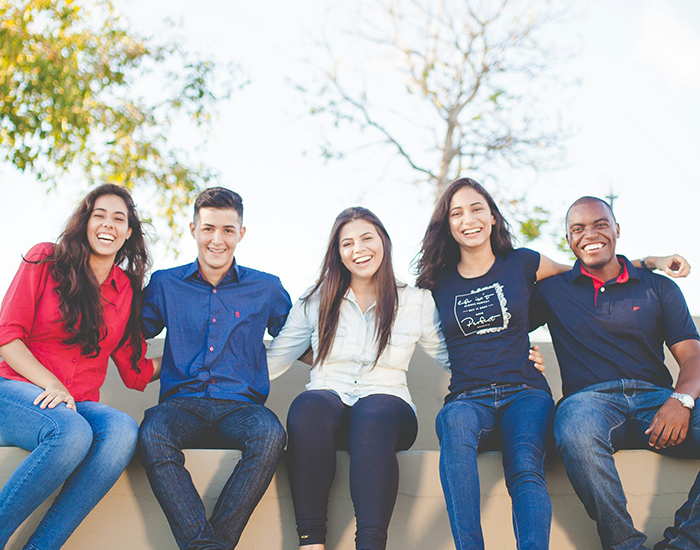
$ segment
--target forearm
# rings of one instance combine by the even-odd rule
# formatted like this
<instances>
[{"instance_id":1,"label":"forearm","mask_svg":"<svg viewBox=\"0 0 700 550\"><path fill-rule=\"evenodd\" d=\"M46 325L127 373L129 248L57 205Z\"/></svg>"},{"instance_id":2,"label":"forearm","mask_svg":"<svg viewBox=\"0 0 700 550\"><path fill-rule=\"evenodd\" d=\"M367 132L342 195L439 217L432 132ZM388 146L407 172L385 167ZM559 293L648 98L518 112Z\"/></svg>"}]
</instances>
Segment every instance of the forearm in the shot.
<instances>
[{"instance_id":1,"label":"forearm","mask_svg":"<svg viewBox=\"0 0 700 550\"><path fill-rule=\"evenodd\" d=\"M154 369L150 382L157 380L160 378L162 362L162 356L151 358Z\"/></svg>"},{"instance_id":2,"label":"forearm","mask_svg":"<svg viewBox=\"0 0 700 550\"><path fill-rule=\"evenodd\" d=\"M685 361L681 367L677 382L675 386L675 391L678 393L682 393L690 395L696 400L700 395L700 357L692 357Z\"/></svg>"},{"instance_id":3,"label":"forearm","mask_svg":"<svg viewBox=\"0 0 700 550\"><path fill-rule=\"evenodd\" d=\"M0 355L9 365L14 370L29 381L38 386L45 389L51 385L59 384L63 386L62 382L52 373L37 360L21 339L16 339L0 347Z\"/></svg>"}]
</instances>

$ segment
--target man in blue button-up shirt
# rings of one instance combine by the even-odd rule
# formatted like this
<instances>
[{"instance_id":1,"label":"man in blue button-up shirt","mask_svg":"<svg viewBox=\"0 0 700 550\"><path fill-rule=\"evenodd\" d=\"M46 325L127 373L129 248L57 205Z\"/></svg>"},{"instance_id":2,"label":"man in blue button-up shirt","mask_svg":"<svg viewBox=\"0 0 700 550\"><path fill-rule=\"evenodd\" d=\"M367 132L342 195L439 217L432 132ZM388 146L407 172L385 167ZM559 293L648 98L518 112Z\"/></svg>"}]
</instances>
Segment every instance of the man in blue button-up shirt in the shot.
<instances>
[{"instance_id":1,"label":"man in blue button-up shirt","mask_svg":"<svg viewBox=\"0 0 700 550\"><path fill-rule=\"evenodd\" d=\"M276 416L264 406L270 388L263 337L266 329L274 337L280 332L291 306L290 298L277 277L237 265L234 259L235 248L245 234L242 200L238 194L223 188L210 188L197 197L191 232L198 246L197 260L191 264L155 272L146 290L143 318L146 338L154 337L167 327L162 367L159 404L146 412L140 433L142 459L152 488L169 522L180 549L225 549L235 547L252 512L271 480L285 443L285 433ZM185 467L182 448L219 447L241 449L242 456L222 492L210 520L206 518L204 506Z\"/></svg>"}]
</instances>

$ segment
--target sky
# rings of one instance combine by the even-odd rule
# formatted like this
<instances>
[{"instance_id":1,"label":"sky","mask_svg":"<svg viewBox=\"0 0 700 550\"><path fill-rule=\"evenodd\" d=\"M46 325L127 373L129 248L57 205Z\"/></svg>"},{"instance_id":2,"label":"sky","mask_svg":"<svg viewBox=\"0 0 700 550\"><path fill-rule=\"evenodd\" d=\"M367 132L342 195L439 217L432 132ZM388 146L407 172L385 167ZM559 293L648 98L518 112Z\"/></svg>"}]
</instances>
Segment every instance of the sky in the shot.
<instances>
[{"instance_id":1,"label":"sky","mask_svg":"<svg viewBox=\"0 0 700 550\"><path fill-rule=\"evenodd\" d=\"M326 163L318 153L322 140L318 123L305 115L308 106L293 85L305 82L313 72L307 61L324 62L323 54L313 43L325 34L333 39L349 3L307 0L303 4L273 0L262 3L221 0L180 1L172 0L122 0L115 2L130 18L134 29L147 34L161 31L164 17L182 24L183 45L225 62L234 61L241 65L250 82L221 107L208 144L196 153L222 173L220 182L244 196L246 234L235 253L239 263L279 275L294 300L315 280L334 217L347 206L360 205L370 208L383 220L393 240L395 272L409 283L414 281L408 267L418 248L433 206L430 188L412 183L415 177L386 150ZM591 2L573 1L575 15L566 26L552 31L552 39L576 45L580 53L567 65L566 76L581 80L562 97L566 121L576 131L566 143L568 154L566 168L536 176L511 172L507 176L528 189L528 200L552 210L551 228L560 226L567 206L581 195L606 196L612 187L616 196L614 207L621 229L618 251L631 257L679 252L687 257L697 271L680 283L692 313L700 316L700 248L696 240L700 191L700 102L700 4L695 0L595 0ZM87 192L79 177L60 182L54 192L8 165L0 165L0 222L6 233L0 244L0 295L4 294L24 253L36 242L55 240L76 203ZM197 256L194 242L187 234L180 244L180 257L167 253L161 241L153 246L155 269L192 261ZM527 245L563 262L568 256L556 250L549 237ZM345 51L345 63L359 62L352 50ZM156 224L158 236L165 236L164 226ZM136 200L146 204L149 198L137 194Z\"/></svg>"}]
</instances>

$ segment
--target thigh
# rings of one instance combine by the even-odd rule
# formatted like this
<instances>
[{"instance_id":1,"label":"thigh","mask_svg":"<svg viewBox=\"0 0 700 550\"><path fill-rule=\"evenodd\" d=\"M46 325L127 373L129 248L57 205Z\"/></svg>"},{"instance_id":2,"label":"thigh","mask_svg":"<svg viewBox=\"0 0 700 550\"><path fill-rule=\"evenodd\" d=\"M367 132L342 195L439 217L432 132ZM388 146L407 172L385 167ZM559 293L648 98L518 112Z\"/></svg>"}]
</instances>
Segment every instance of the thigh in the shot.
<instances>
[{"instance_id":1,"label":"thigh","mask_svg":"<svg viewBox=\"0 0 700 550\"><path fill-rule=\"evenodd\" d=\"M525 389L519 391L514 397L502 414L500 424L501 437L504 449L525 443L536 446L544 452L547 446L552 427L554 408L553 399L548 392L537 389Z\"/></svg>"},{"instance_id":2,"label":"thigh","mask_svg":"<svg viewBox=\"0 0 700 550\"><path fill-rule=\"evenodd\" d=\"M0 386L0 440L0 446L16 446L30 451L35 449L48 435L59 436L64 434L70 438L79 439L89 445L92 438L92 432L90 426L80 414L61 403L52 409L48 408L42 409L33 403L37 396L43 392L42 388L28 382L0 379Z\"/></svg>"},{"instance_id":3,"label":"thigh","mask_svg":"<svg viewBox=\"0 0 700 550\"><path fill-rule=\"evenodd\" d=\"M142 447L147 450L151 445L172 445L181 449L202 447L210 437L212 430L204 409L204 403L199 403L193 398L181 398L175 397L146 410L144 418L139 431L139 440Z\"/></svg>"},{"instance_id":4,"label":"thigh","mask_svg":"<svg viewBox=\"0 0 700 550\"><path fill-rule=\"evenodd\" d=\"M214 426L216 439L224 446L245 451L247 447L256 442L263 444L271 443L284 445L286 434L277 417L272 411L263 405L231 401L227 403L218 403L217 419Z\"/></svg>"},{"instance_id":5,"label":"thigh","mask_svg":"<svg viewBox=\"0 0 700 550\"><path fill-rule=\"evenodd\" d=\"M339 429L347 414L348 407L342 401L338 395L330 391L324 390L309 390L298 395L292 403L288 412L287 425L291 436L298 429L306 430L312 427L330 429L335 432Z\"/></svg>"},{"instance_id":6,"label":"thigh","mask_svg":"<svg viewBox=\"0 0 700 550\"><path fill-rule=\"evenodd\" d=\"M436 418L436 429L442 451L449 446L459 446L466 445L478 449L479 445L485 442L496 430L498 423L495 407L489 405L486 400L475 396L459 396L442 407Z\"/></svg>"},{"instance_id":7,"label":"thigh","mask_svg":"<svg viewBox=\"0 0 700 550\"><path fill-rule=\"evenodd\" d=\"M553 400L549 393L538 389L524 389L517 393L502 414L500 425L500 431L503 450L503 459L506 470L536 469L543 470L545 457L551 432L554 407Z\"/></svg>"},{"instance_id":8,"label":"thigh","mask_svg":"<svg viewBox=\"0 0 700 550\"><path fill-rule=\"evenodd\" d=\"M614 452L624 447L628 425L629 415L625 398L621 393L611 393L585 390L576 393L564 399L557 408L554 417L553 428L557 450L561 453L567 448L586 449L593 442L606 444Z\"/></svg>"},{"instance_id":9,"label":"thigh","mask_svg":"<svg viewBox=\"0 0 700 550\"><path fill-rule=\"evenodd\" d=\"M354 447L371 441L374 445L385 443L390 446L394 452L408 449L414 443L417 433L417 421L414 411L407 402L396 396L384 394L375 394L360 399L351 407L348 416L348 443L351 454Z\"/></svg>"}]
</instances>

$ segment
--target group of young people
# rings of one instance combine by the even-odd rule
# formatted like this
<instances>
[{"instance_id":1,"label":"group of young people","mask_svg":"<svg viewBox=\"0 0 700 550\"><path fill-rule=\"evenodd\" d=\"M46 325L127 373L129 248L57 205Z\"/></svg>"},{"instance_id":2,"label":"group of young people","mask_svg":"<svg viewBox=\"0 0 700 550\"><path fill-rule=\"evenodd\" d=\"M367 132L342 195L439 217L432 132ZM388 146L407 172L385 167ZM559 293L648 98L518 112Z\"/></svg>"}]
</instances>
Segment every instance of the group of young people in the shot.
<instances>
[{"instance_id":1,"label":"group of young people","mask_svg":"<svg viewBox=\"0 0 700 550\"><path fill-rule=\"evenodd\" d=\"M14 445L31 451L0 491L0 549L41 502L63 486L24 549L57 550L115 482L138 447L152 489L181 549L232 549L270 482L285 447L300 548L325 550L328 495L335 473L336 449L350 452L350 487L357 522L356 549L383 550L398 489L397 451L410 448L417 435L416 413L405 377L416 343L452 374L449 392L435 422L440 444L440 474L456 549L482 549L477 451L495 439L501 445L507 487L513 501L513 523L518 549L548 549L552 509L543 470L551 431L574 488L597 525L604 549L643 549L646 537L633 527L612 455L623 447L649 448L668 455L700 457L700 421L693 407L700 393L700 340L679 288L668 278L651 273L657 267L674 276L686 276L690 266L678 255L630 262L614 250L620 229L607 202L589 196L577 200L567 212L566 236L577 261L572 269L526 248L515 248L511 229L489 193L479 183L467 178L453 181L437 204L418 255L416 289L398 280L393 273L391 240L379 218L363 207L346 208L335 220L318 279L293 306L278 277L238 265L234 251L245 233L241 196L225 188L209 188L196 199L191 231L199 251L194 263L155 272L143 289L150 261L136 207L125 188L105 184L86 195L56 244L39 244L25 255L0 309L0 445ZM241 449L241 456L209 518L184 464L183 449L203 446ZM139 390L160 377L160 403L146 411L141 428L126 414L98 402L110 356L128 387ZM276 416L264 406L271 382L311 349L310 383L290 406L286 433ZM700 481L696 481L687 500L655 549L700 550ZM549 325L562 374L564 397L557 410L543 374L542 356L530 346L528 331L544 322ZM166 329L163 358L145 359L146 340ZM675 387L663 360L664 342L682 367ZM268 350L262 342L266 331L274 338Z\"/></svg>"}]
</instances>

